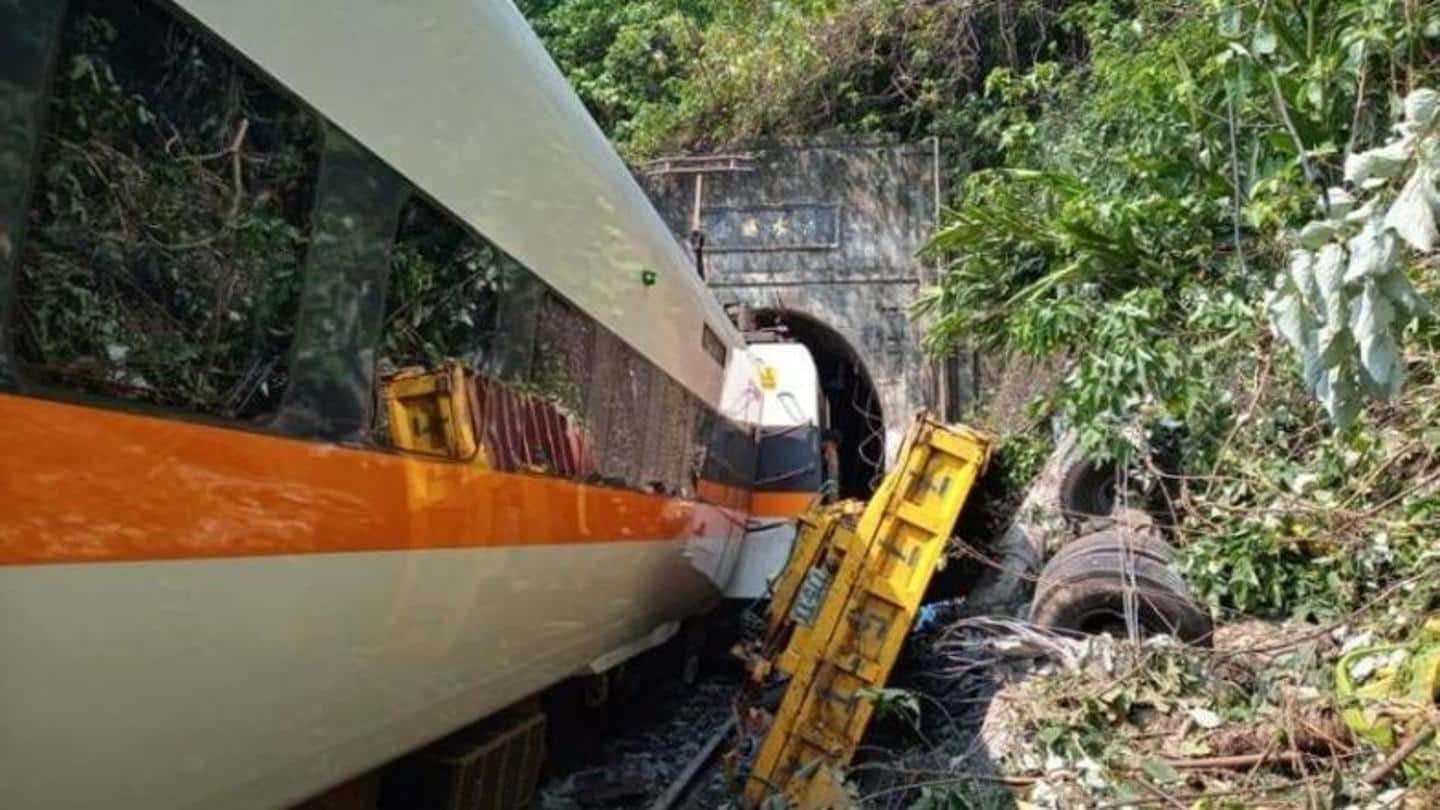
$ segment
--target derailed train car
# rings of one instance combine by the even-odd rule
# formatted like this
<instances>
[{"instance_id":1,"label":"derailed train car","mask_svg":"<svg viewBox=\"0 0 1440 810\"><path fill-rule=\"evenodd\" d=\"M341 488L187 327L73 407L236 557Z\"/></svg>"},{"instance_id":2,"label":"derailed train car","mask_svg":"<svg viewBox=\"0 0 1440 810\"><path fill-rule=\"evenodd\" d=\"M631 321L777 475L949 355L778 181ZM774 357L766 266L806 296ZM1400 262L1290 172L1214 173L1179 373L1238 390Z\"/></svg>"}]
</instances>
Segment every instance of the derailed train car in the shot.
<instances>
[{"instance_id":1,"label":"derailed train car","mask_svg":"<svg viewBox=\"0 0 1440 810\"><path fill-rule=\"evenodd\" d=\"M0 1L0 639L0 806L22 808L286 806L570 676L626 659L720 596L735 570L749 512L762 399L758 364L515 9L505 0L68 0ZM386 375L453 359L473 370L489 416L476 422L487 453L480 462L411 451L379 405Z\"/></svg>"}]
</instances>

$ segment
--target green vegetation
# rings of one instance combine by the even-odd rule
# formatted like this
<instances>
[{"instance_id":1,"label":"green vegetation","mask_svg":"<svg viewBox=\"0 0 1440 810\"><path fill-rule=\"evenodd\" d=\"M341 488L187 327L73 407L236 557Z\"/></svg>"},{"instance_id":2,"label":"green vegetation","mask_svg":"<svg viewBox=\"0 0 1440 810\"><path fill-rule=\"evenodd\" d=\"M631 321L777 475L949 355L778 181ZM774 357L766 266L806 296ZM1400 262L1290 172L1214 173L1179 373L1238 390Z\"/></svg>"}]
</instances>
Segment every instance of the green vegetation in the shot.
<instances>
[{"instance_id":1,"label":"green vegetation","mask_svg":"<svg viewBox=\"0 0 1440 810\"><path fill-rule=\"evenodd\" d=\"M1219 610L1317 616L1339 615L1426 559L1435 530L1437 367L1440 330L1422 300L1440 287L1420 224L1414 239L1388 237L1371 251L1386 267L1338 281L1333 296L1323 298L1316 265L1341 259L1361 232L1375 242L1401 189L1428 185L1434 204L1434 135L1412 116L1403 155L1394 146L1367 157L1371 178L1358 177L1360 154L1387 145L1413 90L1440 85L1440 7L1412 0L1260 0L929 3L901 0L626 4L624 14L607 18L599 0L552 1L538 8L541 34L559 45L559 60L631 158L666 149L716 147L761 136L841 131L943 136L956 161L972 168L956 183L952 209L927 250L948 268L919 308L932 322L929 347L938 354L966 344L1038 360L1064 359L1069 372L1032 407L1038 425L1053 417L1078 432L1082 446L1094 456L1128 458L1159 433L1182 447L1186 550L1192 581ZM651 72L642 86L633 67L643 51ZM1296 284L1292 253L1309 266Z\"/></svg>"},{"instance_id":2,"label":"green vegetation","mask_svg":"<svg viewBox=\"0 0 1440 810\"><path fill-rule=\"evenodd\" d=\"M1434 205L1409 205L1410 237L1384 230L1419 185L1433 190L1433 116L1422 121L1426 94L1413 92L1440 80L1440 9L1401 2L1209 3L1179 7L1161 3L1074 3L1060 19L1089 45L1084 61L1039 63L1022 75L998 69L986 80L976 132L992 135L997 160L962 181L953 213L930 247L950 268L924 307L937 319L931 338L937 351L965 341L1034 358L1068 357L1070 373L1035 408L1076 429L1083 446L1097 456L1128 457L1159 431L1179 435L1183 451L1183 542L1190 581L1220 611L1323 618L1343 615L1436 560L1438 328L1421 299L1440 288L1425 230ZM1408 149L1385 148L1397 122Z\"/></svg>"},{"instance_id":3,"label":"green vegetation","mask_svg":"<svg viewBox=\"0 0 1440 810\"><path fill-rule=\"evenodd\" d=\"M666 115L682 100L681 80L697 56L701 28L709 19L708 4L691 0L644 0L617 4L611 0L522 0L518 3L598 122L618 144L628 143L639 129L648 132L653 118Z\"/></svg>"},{"instance_id":4,"label":"green vegetation","mask_svg":"<svg viewBox=\"0 0 1440 810\"><path fill-rule=\"evenodd\" d=\"M1020 73L1041 54L1076 50L1081 45L1056 28L1057 0L1009 0L997 3L945 3L923 0L787 0L766 3L747 0L635 0L520 0L519 4L593 114L628 158L637 161L661 152L724 145L765 136L804 135L824 131L897 133L905 137L971 135L974 115L963 99L998 65Z\"/></svg>"},{"instance_id":5,"label":"green vegetation","mask_svg":"<svg viewBox=\"0 0 1440 810\"><path fill-rule=\"evenodd\" d=\"M939 349L964 339L1038 358L1064 352L1075 360L1073 371L1046 404L1080 431L1083 445L1100 455L1120 455L1158 423L1176 423L1193 430L1225 420L1217 413L1254 347L1265 345L1264 292L1285 263L1291 231L1313 212L1326 189L1339 184L1347 145L1388 130L1395 99L1432 77L1436 12L1419 10L1407 21L1401 5L1352 3L1222 5L1214 2L1180 9L1143 2L1124 15L1108 3L1073 5L1063 16L1091 45L1083 64L1042 63L1023 76L993 73L985 94L1002 102L981 119L980 131L993 132L1002 146L1000 164L965 178L952 220L935 238L932 250L954 259L939 291L927 302L939 321L932 338ZM1332 409L1337 417L1354 412L1354 399Z\"/></svg>"},{"instance_id":6,"label":"green vegetation","mask_svg":"<svg viewBox=\"0 0 1440 810\"><path fill-rule=\"evenodd\" d=\"M505 274L511 261L490 244L477 239L441 212L420 198L412 198L401 213L396 243L391 252L387 312L382 337L381 356L398 368L412 365L435 366L454 356L475 367L486 367L498 317L498 307Z\"/></svg>"},{"instance_id":7,"label":"green vegetation","mask_svg":"<svg viewBox=\"0 0 1440 810\"><path fill-rule=\"evenodd\" d=\"M1295 728L1276 730L1296 694L1312 707L1328 701L1334 645L1409 638L1440 601L1440 321L1430 307L1440 296L1440 97L1426 88L1440 88L1440 5L1422 0L1104 0L932 3L913 0L747 3L722 0L699 9L657 3L685 25L647 28L657 83L636 89L607 126L631 159L662 150L717 147L766 136L841 131L941 137L958 167L951 208L926 251L946 268L919 306L937 355L963 346L1065 366L1060 382L1030 406L1036 426L1059 421L1090 455L1147 464L1147 445L1159 438L1181 450L1172 493L1183 521L1175 531L1188 579L1220 618L1302 619L1322 648L1259 661L1239 678L1232 652L1199 662L1171 652L1137 652L1185 670L1157 691L1105 680L1097 703L1068 703L1070 714L1034 714L1024 720L1026 739L1101 786L1074 801L1129 798L1113 778L1122 764L1167 791L1194 780L1116 737L1118 727L1144 734L1155 714L1202 708L1205 724L1265 721L1260 745L1295 745ZM1371 800L1352 763L1278 785L1316 806ZM1016 472L1035 467L1050 432L1005 437L1006 459ZM1072 673L1042 688L1090 699ZM922 799L930 806L971 806L935 786ZM551 22L599 2L547 4ZM1165 751L1171 759L1225 749L1215 746Z\"/></svg>"},{"instance_id":8,"label":"green vegetation","mask_svg":"<svg viewBox=\"0 0 1440 810\"><path fill-rule=\"evenodd\" d=\"M1110 3L1074 4L1061 18L1091 45L1083 63L1041 63L1022 76L998 70L986 81L985 98L994 106L978 120L999 146L997 164L965 178L952 216L930 248L951 261L940 288L924 303L937 320L931 341L941 350L962 340L1031 357L1068 356L1071 372L1036 407L1072 426L1095 456L1128 456L1159 430L1179 434L1184 451L1185 548L1191 581L1220 610L1319 617L1343 614L1434 558L1437 459L1434 455L1438 331L1416 294L1439 287L1424 238L1395 239L1369 251L1387 264L1345 273L1342 242L1363 233L1376 242L1402 185L1427 182L1424 123L1408 119L1414 147L1379 182L1357 177L1354 157L1346 190L1346 155L1385 143L1406 96L1440 78L1440 11L1418 3L1135 4L1123 15ZM1332 222L1353 197L1376 201L1369 212L1355 198L1355 223Z\"/></svg>"}]
</instances>

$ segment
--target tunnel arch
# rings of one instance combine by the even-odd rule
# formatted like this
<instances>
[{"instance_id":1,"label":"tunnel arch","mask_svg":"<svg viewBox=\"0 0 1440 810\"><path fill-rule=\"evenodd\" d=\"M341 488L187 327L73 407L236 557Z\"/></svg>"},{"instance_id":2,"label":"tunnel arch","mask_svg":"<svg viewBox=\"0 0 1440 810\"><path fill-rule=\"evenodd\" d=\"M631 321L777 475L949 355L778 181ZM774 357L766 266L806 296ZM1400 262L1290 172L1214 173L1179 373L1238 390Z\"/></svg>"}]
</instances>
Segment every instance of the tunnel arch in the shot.
<instances>
[{"instance_id":1,"label":"tunnel arch","mask_svg":"<svg viewBox=\"0 0 1440 810\"><path fill-rule=\"evenodd\" d=\"M861 356L846 337L817 317L794 309L764 308L752 311L756 329L796 341L809 350L816 364L822 393L826 400L830 434L838 439L839 471L839 497L844 498L869 498L884 471L887 448L883 408L879 391Z\"/></svg>"}]
</instances>

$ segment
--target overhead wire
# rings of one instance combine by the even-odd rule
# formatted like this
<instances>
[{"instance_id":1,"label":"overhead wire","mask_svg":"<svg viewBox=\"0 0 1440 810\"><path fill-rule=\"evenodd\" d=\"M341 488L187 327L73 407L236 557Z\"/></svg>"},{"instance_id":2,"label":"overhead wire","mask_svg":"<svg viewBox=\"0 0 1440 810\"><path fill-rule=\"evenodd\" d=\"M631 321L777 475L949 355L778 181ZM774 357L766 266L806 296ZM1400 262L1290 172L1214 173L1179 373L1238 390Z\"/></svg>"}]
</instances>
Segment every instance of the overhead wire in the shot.
<instances>
[{"instance_id":1,"label":"overhead wire","mask_svg":"<svg viewBox=\"0 0 1440 810\"><path fill-rule=\"evenodd\" d=\"M873 385L867 385L866 390L866 403L861 406L858 396L858 386L852 388L851 407L865 419L869 431L857 446L856 451L861 460L875 471L867 483L871 489L876 488L883 477L885 464L884 427L882 415L873 411L876 395ZM879 454L873 458L866 452L866 447L879 443ZM859 380L860 369L858 365L852 365L852 371Z\"/></svg>"}]
</instances>

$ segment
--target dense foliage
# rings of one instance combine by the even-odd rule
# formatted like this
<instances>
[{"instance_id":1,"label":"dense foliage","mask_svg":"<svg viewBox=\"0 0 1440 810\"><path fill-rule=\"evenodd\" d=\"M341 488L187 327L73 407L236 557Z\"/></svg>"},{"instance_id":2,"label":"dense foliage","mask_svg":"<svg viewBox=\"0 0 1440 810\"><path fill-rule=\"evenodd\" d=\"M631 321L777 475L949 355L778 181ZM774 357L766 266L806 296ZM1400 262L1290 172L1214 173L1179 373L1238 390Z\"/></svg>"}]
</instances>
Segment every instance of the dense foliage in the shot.
<instances>
[{"instance_id":1,"label":"dense foliage","mask_svg":"<svg viewBox=\"0 0 1440 810\"><path fill-rule=\"evenodd\" d=\"M962 99L997 65L1021 72L1042 54L1079 45L1055 29L1058 0L1006 0L984 3L919 0L784 0L775 3L752 0L641 0L619 4L608 0L522 0L519 4L591 111L627 157L640 160L662 151L721 146L765 136L813 134L820 131L891 132L912 138L928 135L965 136L974 125Z\"/></svg>"},{"instance_id":2,"label":"dense foliage","mask_svg":"<svg viewBox=\"0 0 1440 810\"><path fill-rule=\"evenodd\" d=\"M1407 237L1388 217L1425 183L1430 198L1408 209L1418 223L1436 198L1424 126L1415 117L1440 73L1440 9L1422 3L1357 1L1303 3L1073 3L1061 20L1089 44L1085 60L1042 62L1023 75L996 70L986 82L977 132L993 139L996 161L963 180L950 220L931 244L949 268L927 305L937 322L930 338L938 351L964 341L1036 358L1067 357L1069 372L1036 408L1061 419L1095 455L1129 456L1159 431L1181 436L1186 550L1192 582L1220 609L1314 616L1350 611L1432 559L1437 497L1434 422L1440 329L1425 315L1424 294L1440 287L1426 239ZM1409 152L1387 144L1397 122Z\"/></svg>"},{"instance_id":3,"label":"dense foliage","mask_svg":"<svg viewBox=\"0 0 1440 810\"><path fill-rule=\"evenodd\" d=\"M1140 3L1124 15L1111 3L1075 4L1063 17L1092 44L1086 62L1041 64L1024 76L992 73L986 89L995 106L981 126L1000 141L1001 165L968 176L951 223L938 234L932 249L955 259L935 297L937 348L965 339L1041 357L1064 352L1074 359L1073 370L1050 403L1097 453L1120 454L1151 425L1167 421L1194 426L1209 419L1234 377L1214 373L1220 366L1234 373L1240 350L1264 342L1263 293L1286 255L1288 232L1312 212L1328 186L1338 184L1349 142L1388 130L1393 99L1432 72L1440 17L1417 6L1408 20L1400 3L1331 3L1245 5Z\"/></svg>"},{"instance_id":4,"label":"dense foliage","mask_svg":"<svg viewBox=\"0 0 1440 810\"><path fill-rule=\"evenodd\" d=\"M937 354L964 345L1066 365L1061 382L1034 404L1035 425L1058 419L1094 455L1130 457L1160 432L1182 446L1183 535L1192 582L1221 610L1308 615L1342 614L1430 559L1437 523L1436 393L1440 329L1421 300L1440 289L1440 275L1423 241L1379 245L1385 273L1341 278L1331 301L1291 262L1299 249L1336 259L1364 231L1374 239L1402 197L1436 205L1433 153L1404 111L1415 90L1440 86L1440 6L1416 0L1104 0L938 3L913 0L686 4L647 0L607 17L599 0L542 2L539 28L600 118L630 157L782 134L884 131L903 137L943 136L956 164L971 169L955 184L953 207L929 249L947 268L922 307ZM1013 454L1038 458L1036 439L1008 438ZM1405 154L1380 167L1397 135L1409 137ZM1357 157L1377 147L1367 177L1359 177Z\"/></svg>"},{"instance_id":5,"label":"dense foliage","mask_svg":"<svg viewBox=\"0 0 1440 810\"><path fill-rule=\"evenodd\" d=\"M709 19L708 4L691 0L645 0L620 4L607 0L520 0L520 6L598 122L620 144L626 143L645 122L680 103L683 93L679 82L697 55L701 27Z\"/></svg>"}]
</instances>

